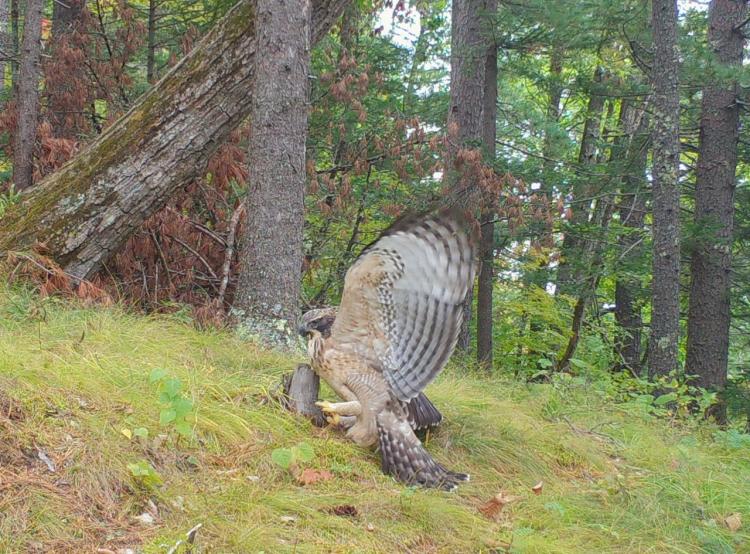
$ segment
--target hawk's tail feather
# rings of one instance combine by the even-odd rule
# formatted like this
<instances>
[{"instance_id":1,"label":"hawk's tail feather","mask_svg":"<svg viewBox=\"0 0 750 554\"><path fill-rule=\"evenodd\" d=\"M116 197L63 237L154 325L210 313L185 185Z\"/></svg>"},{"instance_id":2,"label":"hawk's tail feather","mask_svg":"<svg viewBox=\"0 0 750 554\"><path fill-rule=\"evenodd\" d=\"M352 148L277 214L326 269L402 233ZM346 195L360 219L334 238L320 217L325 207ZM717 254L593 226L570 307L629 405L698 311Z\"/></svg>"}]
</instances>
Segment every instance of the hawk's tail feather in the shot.
<instances>
[{"instance_id":1,"label":"hawk's tail feather","mask_svg":"<svg viewBox=\"0 0 750 554\"><path fill-rule=\"evenodd\" d=\"M430 455L416 436L406 420L397 418L391 411L385 411L377 416L377 423L379 443L383 472L393 476L398 480L408 485L420 485L432 488L439 488L450 491L456 489L458 484L469 480L469 475L452 471L447 469Z\"/></svg>"},{"instance_id":2,"label":"hawk's tail feather","mask_svg":"<svg viewBox=\"0 0 750 554\"><path fill-rule=\"evenodd\" d=\"M422 430L437 426L442 422L443 416L428 398L423 393L419 393L418 395L408 402L407 407L409 421L413 430Z\"/></svg>"}]
</instances>

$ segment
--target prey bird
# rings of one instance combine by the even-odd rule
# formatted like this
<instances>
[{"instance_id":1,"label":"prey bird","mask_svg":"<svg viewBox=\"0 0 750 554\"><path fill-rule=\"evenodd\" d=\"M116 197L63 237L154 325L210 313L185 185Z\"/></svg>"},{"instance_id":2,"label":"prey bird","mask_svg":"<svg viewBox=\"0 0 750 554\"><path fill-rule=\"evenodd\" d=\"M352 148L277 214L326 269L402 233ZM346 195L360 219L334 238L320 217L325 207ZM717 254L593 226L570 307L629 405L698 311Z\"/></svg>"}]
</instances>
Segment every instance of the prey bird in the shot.
<instances>
[{"instance_id":1,"label":"prey bird","mask_svg":"<svg viewBox=\"0 0 750 554\"><path fill-rule=\"evenodd\" d=\"M318 403L331 422L348 422L347 436L361 446L379 445L383 471L406 483L451 490L470 476L446 469L428 453L414 431L439 423L442 417L422 391L443 369L456 345L463 317L463 304L475 276L476 238L459 210L444 210L398 220L361 254L346 273L340 308L311 310L303 314L298 331L308 339L308 351L312 367L344 401Z\"/></svg>"}]
</instances>

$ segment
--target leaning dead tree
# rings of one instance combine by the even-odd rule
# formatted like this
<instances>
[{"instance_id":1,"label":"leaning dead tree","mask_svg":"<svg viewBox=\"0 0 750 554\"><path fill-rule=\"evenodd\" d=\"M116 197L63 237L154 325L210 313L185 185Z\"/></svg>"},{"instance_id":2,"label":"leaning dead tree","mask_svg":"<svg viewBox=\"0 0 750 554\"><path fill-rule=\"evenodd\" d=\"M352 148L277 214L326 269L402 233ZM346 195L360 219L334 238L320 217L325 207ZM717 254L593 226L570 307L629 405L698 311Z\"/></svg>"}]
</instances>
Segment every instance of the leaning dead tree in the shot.
<instances>
[{"instance_id":1,"label":"leaning dead tree","mask_svg":"<svg viewBox=\"0 0 750 554\"><path fill-rule=\"evenodd\" d=\"M242 0L206 35L202 41L127 112L95 141L67 164L33 188L0 220L0 252L24 249L40 242L68 274L81 278L91 277L100 267L148 217L160 209L177 190L203 171L210 156L249 113L251 102L250 84L254 70L254 18L251 0ZM341 14L349 0L312 0L312 42L319 40Z\"/></svg>"}]
</instances>

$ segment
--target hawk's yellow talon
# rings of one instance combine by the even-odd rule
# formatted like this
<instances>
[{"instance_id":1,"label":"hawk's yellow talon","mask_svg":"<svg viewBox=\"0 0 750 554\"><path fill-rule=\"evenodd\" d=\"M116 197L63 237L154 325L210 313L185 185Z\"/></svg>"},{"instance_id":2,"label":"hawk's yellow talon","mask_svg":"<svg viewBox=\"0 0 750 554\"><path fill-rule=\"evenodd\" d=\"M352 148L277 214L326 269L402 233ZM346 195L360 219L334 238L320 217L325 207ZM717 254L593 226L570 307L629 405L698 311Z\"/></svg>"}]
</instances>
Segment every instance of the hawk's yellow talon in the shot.
<instances>
[{"instance_id":1,"label":"hawk's yellow talon","mask_svg":"<svg viewBox=\"0 0 750 554\"><path fill-rule=\"evenodd\" d=\"M315 402L316 406L320 407L323 412L324 416L329 424L334 425L338 425L340 422L340 418L339 414L335 411L336 407L333 403L326 401L319 401Z\"/></svg>"}]
</instances>

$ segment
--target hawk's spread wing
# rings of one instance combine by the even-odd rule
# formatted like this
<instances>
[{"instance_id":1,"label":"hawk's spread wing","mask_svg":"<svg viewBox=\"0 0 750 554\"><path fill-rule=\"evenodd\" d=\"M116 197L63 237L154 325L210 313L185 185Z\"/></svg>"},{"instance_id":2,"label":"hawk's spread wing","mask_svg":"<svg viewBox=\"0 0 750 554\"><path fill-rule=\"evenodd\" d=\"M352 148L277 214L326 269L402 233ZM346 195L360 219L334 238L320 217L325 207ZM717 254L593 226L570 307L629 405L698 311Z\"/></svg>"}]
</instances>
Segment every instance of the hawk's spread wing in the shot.
<instances>
[{"instance_id":1,"label":"hawk's spread wing","mask_svg":"<svg viewBox=\"0 0 750 554\"><path fill-rule=\"evenodd\" d=\"M373 244L367 248L347 272L342 300L331 334L338 348L348 349L363 357L376 369L381 370L395 396L404 402L413 398L429 384L443 368L455 347L462 320L462 306L475 275L475 242L462 215L456 211L443 211L427 216L406 218L396 222Z\"/></svg>"}]
</instances>

